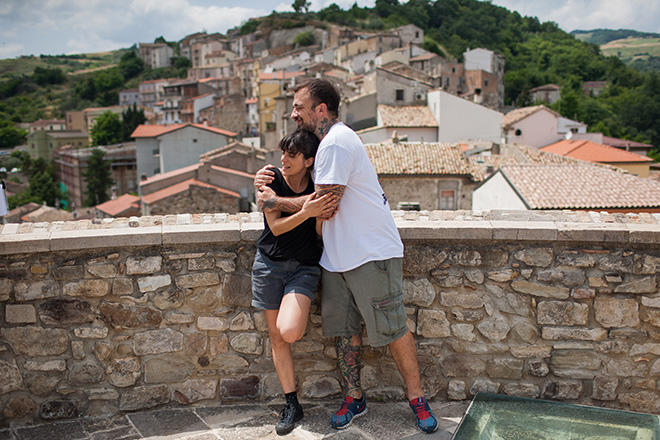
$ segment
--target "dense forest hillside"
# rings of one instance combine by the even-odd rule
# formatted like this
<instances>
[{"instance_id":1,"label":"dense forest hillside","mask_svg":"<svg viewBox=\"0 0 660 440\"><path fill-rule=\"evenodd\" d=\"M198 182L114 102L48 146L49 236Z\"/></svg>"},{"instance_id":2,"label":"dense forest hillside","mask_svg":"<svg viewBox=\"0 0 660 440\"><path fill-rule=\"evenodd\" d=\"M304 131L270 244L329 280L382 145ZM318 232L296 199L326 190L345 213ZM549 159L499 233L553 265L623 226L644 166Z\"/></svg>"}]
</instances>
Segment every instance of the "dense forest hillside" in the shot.
<instances>
[{"instance_id":1,"label":"dense forest hillside","mask_svg":"<svg viewBox=\"0 0 660 440\"><path fill-rule=\"evenodd\" d=\"M424 47L450 59L460 59L467 48L485 47L506 56L506 104L512 106L531 105L529 89L550 83L562 86L562 100L555 106L563 115L589 124L590 130L617 137L660 145L660 75L654 71L641 72L628 66L616 56L605 56L598 45L580 40L558 28L556 24L520 15L486 1L468 0L410 0L402 4L395 0L377 0L374 8L361 8L356 5L344 11L335 4L317 12L276 13L245 23L238 31L243 34L258 30L265 32L275 28L295 28L310 24L323 27L334 23L370 31L382 31L411 22L425 30ZM158 77L184 76L190 61L178 57L173 68L153 70L145 68L137 57L135 47L110 54L105 61L86 56L76 59L69 57L22 57L9 63L0 60L0 147L12 146L16 140L7 133L13 129L12 123L33 121L39 118L61 117L66 110L115 104L119 89L136 86L141 81ZM609 87L598 97L584 95L582 87L585 81L608 81Z\"/></svg>"}]
</instances>

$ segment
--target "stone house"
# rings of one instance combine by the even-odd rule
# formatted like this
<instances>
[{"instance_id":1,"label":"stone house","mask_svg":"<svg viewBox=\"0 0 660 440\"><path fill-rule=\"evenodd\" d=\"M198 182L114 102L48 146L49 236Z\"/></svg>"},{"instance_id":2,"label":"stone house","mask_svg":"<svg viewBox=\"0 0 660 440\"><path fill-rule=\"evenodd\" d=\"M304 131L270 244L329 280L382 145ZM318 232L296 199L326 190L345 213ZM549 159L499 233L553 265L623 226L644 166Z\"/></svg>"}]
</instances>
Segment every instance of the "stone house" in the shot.
<instances>
[{"instance_id":1,"label":"stone house","mask_svg":"<svg viewBox=\"0 0 660 440\"><path fill-rule=\"evenodd\" d=\"M554 84L547 84L529 90L530 98L533 102L544 102L548 104L552 104L556 102L560 99L561 95L561 87Z\"/></svg>"},{"instance_id":2,"label":"stone house","mask_svg":"<svg viewBox=\"0 0 660 440\"><path fill-rule=\"evenodd\" d=\"M209 125L217 127L222 127L227 130L238 133L239 137L246 135L246 119L248 115L246 109L244 96L240 93L234 93L218 96L214 96L212 105L199 111L199 118L202 122L207 121Z\"/></svg>"},{"instance_id":3,"label":"stone house","mask_svg":"<svg viewBox=\"0 0 660 440\"><path fill-rule=\"evenodd\" d=\"M424 30L417 26L413 24L406 24L408 25L401 26L392 30L392 32L399 36L404 44L417 44L421 45L424 41Z\"/></svg>"},{"instance_id":4,"label":"stone house","mask_svg":"<svg viewBox=\"0 0 660 440\"><path fill-rule=\"evenodd\" d=\"M119 92L119 105L126 106L138 105L138 106L142 105L140 93L139 88L133 88L129 89L124 89Z\"/></svg>"},{"instance_id":5,"label":"stone house","mask_svg":"<svg viewBox=\"0 0 660 440\"><path fill-rule=\"evenodd\" d=\"M503 165L474 190L472 198L472 210L480 212L494 210L573 210L639 213L644 212L649 213L660 212L660 182L619 171L615 168L584 163L573 164L533 164Z\"/></svg>"},{"instance_id":6,"label":"stone house","mask_svg":"<svg viewBox=\"0 0 660 440\"><path fill-rule=\"evenodd\" d=\"M428 92L427 104L438 123L438 141L451 143L468 140L480 140L501 143L503 114L493 109L447 92L442 89L435 89Z\"/></svg>"},{"instance_id":7,"label":"stone house","mask_svg":"<svg viewBox=\"0 0 660 440\"><path fill-rule=\"evenodd\" d=\"M42 158L48 163L52 162L56 151L60 148L66 145L71 145L77 148L83 148L90 145L89 134L85 131L69 130L47 131L38 130L27 135L27 151L30 155L32 159Z\"/></svg>"},{"instance_id":8,"label":"stone house","mask_svg":"<svg viewBox=\"0 0 660 440\"><path fill-rule=\"evenodd\" d=\"M95 148L75 148L71 146L66 146L56 150L55 161L55 171L59 180L67 189L69 200L73 208L81 208L86 197L87 189L87 183L84 175L87 171L90 157ZM122 144L96 147L105 152L104 159L110 161L111 176L114 182L113 188L111 190L114 196L137 192L138 188L136 157L136 142L131 142Z\"/></svg>"},{"instance_id":9,"label":"stone house","mask_svg":"<svg viewBox=\"0 0 660 440\"><path fill-rule=\"evenodd\" d=\"M427 105L413 106L390 106L382 104L377 106L377 125L366 129L360 130L357 133L365 144L385 142L390 139L397 139L409 142L437 142L438 130L438 124Z\"/></svg>"},{"instance_id":10,"label":"stone house","mask_svg":"<svg viewBox=\"0 0 660 440\"><path fill-rule=\"evenodd\" d=\"M259 120L260 128L259 130L262 134L275 131L277 124L277 119L284 116L275 112L276 102L276 98L286 93L286 91L294 86L297 81L297 78L306 74L302 71L290 72L278 71L277 72L265 73L263 72L259 73L258 90L259 104Z\"/></svg>"},{"instance_id":11,"label":"stone house","mask_svg":"<svg viewBox=\"0 0 660 440\"><path fill-rule=\"evenodd\" d=\"M59 131L66 130L67 128L66 120L42 120L40 119L36 121L29 124L29 133L32 133L36 131Z\"/></svg>"},{"instance_id":12,"label":"stone house","mask_svg":"<svg viewBox=\"0 0 660 440\"><path fill-rule=\"evenodd\" d=\"M391 142L365 145L368 156L378 175L381 184L390 204L391 209L439 210L469 210L472 204L471 197L472 191L482 179L482 175L468 160L459 146L445 143L398 142L395 140Z\"/></svg>"},{"instance_id":13,"label":"stone house","mask_svg":"<svg viewBox=\"0 0 660 440\"><path fill-rule=\"evenodd\" d=\"M359 130L375 126L377 122L377 106L381 104L397 106L406 105L419 105L425 103L427 93L433 86L416 78L379 67L373 71L347 83L349 86L353 85L356 89L357 96L344 98L340 107L340 118L355 130Z\"/></svg>"},{"instance_id":14,"label":"stone house","mask_svg":"<svg viewBox=\"0 0 660 440\"><path fill-rule=\"evenodd\" d=\"M513 110L505 114L502 124L506 143L527 145L540 148L565 138L567 134L586 133L586 124L564 118L558 113L542 105Z\"/></svg>"},{"instance_id":15,"label":"stone house","mask_svg":"<svg viewBox=\"0 0 660 440\"><path fill-rule=\"evenodd\" d=\"M153 69L168 67L171 65L171 59L174 55L174 51L167 43L139 43L139 50L138 54L141 60L148 66Z\"/></svg>"},{"instance_id":16,"label":"stone house","mask_svg":"<svg viewBox=\"0 0 660 440\"><path fill-rule=\"evenodd\" d=\"M161 110L160 124L176 124L184 122L183 112L184 110L184 100L196 97L200 95L198 81L196 80L184 79L186 80L174 80L163 86L163 95L162 93L163 104ZM198 122L196 121L188 121L191 122Z\"/></svg>"},{"instance_id":17,"label":"stone house","mask_svg":"<svg viewBox=\"0 0 660 440\"><path fill-rule=\"evenodd\" d=\"M165 173L191 165L196 164L201 154L226 145L235 137L237 133L201 124L179 124L168 126L139 125L131 135L136 141L137 163L137 172L140 180L161 173Z\"/></svg>"},{"instance_id":18,"label":"stone house","mask_svg":"<svg viewBox=\"0 0 660 440\"><path fill-rule=\"evenodd\" d=\"M253 183L254 173L265 164L265 151L236 141L226 146L201 155L199 163L145 179L140 184L142 215L154 215L219 212L232 213L252 210L252 204L255 199L255 191Z\"/></svg>"},{"instance_id":19,"label":"stone house","mask_svg":"<svg viewBox=\"0 0 660 440\"><path fill-rule=\"evenodd\" d=\"M540 150L576 159L582 160L615 166L640 177L649 177L650 171L650 165L654 162L651 158L634 153L618 149L617 148L584 140L565 139L541 148Z\"/></svg>"},{"instance_id":20,"label":"stone house","mask_svg":"<svg viewBox=\"0 0 660 440\"><path fill-rule=\"evenodd\" d=\"M190 98L184 99L182 105L181 117L184 123L202 123L205 119L201 116L203 111L214 106L215 100L215 95L211 93L207 93Z\"/></svg>"},{"instance_id":21,"label":"stone house","mask_svg":"<svg viewBox=\"0 0 660 440\"><path fill-rule=\"evenodd\" d=\"M466 70L464 79L465 91L462 96L475 102L497 110L503 107L503 97L498 87L498 78L495 74L482 70Z\"/></svg>"},{"instance_id":22,"label":"stone house","mask_svg":"<svg viewBox=\"0 0 660 440\"><path fill-rule=\"evenodd\" d=\"M447 61L442 57L434 53L427 53L411 57L408 64L412 67L422 71L435 78L442 77L443 66Z\"/></svg>"},{"instance_id":23,"label":"stone house","mask_svg":"<svg viewBox=\"0 0 660 440\"><path fill-rule=\"evenodd\" d=\"M163 92L163 87L169 84L173 80L169 79L159 79L155 80L150 80L141 82L138 87L140 95L140 99L143 105L152 109L156 103L162 100Z\"/></svg>"}]
</instances>

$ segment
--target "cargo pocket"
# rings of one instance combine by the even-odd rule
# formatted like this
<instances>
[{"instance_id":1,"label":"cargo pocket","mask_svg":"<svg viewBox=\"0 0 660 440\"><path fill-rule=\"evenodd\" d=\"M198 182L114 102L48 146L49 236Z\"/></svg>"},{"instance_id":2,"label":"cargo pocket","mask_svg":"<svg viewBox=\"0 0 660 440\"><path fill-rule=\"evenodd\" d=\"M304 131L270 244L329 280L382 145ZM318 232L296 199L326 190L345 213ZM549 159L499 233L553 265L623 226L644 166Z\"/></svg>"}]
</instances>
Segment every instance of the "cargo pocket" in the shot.
<instances>
[{"instance_id":1,"label":"cargo pocket","mask_svg":"<svg viewBox=\"0 0 660 440\"><path fill-rule=\"evenodd\" d=\"M386 336L393 336L399 334L403 328L407 326L407 318L403 302L403 295L402 293L394 297L383 299L374 299L372 305L374 310L376 331L381 335Z\"/></svg>"}]
</instances>

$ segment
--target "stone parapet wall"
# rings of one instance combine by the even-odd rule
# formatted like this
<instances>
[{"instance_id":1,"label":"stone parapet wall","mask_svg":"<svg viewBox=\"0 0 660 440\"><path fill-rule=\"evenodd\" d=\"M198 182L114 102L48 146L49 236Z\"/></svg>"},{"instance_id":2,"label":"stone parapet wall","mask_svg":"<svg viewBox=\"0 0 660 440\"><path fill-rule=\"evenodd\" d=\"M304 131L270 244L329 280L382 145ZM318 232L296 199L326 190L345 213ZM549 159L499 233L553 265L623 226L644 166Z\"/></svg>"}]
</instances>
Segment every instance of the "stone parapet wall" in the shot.
<instances>
[{"instance_id":1,"label":"stone parapet wall","mask_svg":"<svg viewBox=\"0 0 660 440\"><path fill-rule=\"evenodd\" d=\"M260 213L159 216L112 220L3 225L0 231L0 409L7 424L81 416L102 416L166 405L206 405L251 400L268 400L282 393L273 368L264 314L251 307L250 270L262 224ZM417 342L424 390L431 399L469 400L479 390L657 413L660 409L660 303L657 274L660 263L660 216L656 214L612 214L580 212L501 212L478 214L465 211L393 212L405 245L404 292L409 324ZM305 400L341 396L341 389L333 340L321 337L320 310L314 302L305 338L293 345L299 392ZM386 348L364 349L361 383L370 398L403 399L402 381Z\"/></svg>"}]
</instances>

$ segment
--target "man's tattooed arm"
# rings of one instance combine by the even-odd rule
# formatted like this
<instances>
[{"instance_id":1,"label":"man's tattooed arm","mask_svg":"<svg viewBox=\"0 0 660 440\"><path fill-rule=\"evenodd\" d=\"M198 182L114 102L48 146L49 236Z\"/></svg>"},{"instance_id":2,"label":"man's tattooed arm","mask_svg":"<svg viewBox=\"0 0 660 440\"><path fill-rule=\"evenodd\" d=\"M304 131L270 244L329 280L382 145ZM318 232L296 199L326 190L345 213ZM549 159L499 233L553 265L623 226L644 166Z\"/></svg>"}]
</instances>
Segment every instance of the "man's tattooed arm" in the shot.
<instances>
[{"instance_id":1,"label":"man's tattooed arm","mask_svg":"<svg viewBox=\"0 0 660 440\"><path fill-rule=\"evenodd\" d=\"M332 217L344 193L345 189L345 185L338 185L318 184L314 186L318 197L330 193L335 195L334 204L334 209L331 216L326 217L320 217L323 218L328 219Z\"/></svg>"},{"instance_id":2,"label":"man's tattooed arm","mask_svg":"<svg viewBox=\"0 0 660 440\"><path fill-rule=\"evenodd\" d=\"M292 198L280 197L275 195L275 194L270 188L262 187L262 189L257 196L258 205L262 211L268 211L277 210L288 213L295 213L301 210L305 202L309 197L309 195Z\"/></svg>"}]
</instances>

